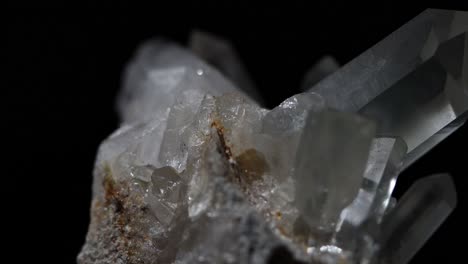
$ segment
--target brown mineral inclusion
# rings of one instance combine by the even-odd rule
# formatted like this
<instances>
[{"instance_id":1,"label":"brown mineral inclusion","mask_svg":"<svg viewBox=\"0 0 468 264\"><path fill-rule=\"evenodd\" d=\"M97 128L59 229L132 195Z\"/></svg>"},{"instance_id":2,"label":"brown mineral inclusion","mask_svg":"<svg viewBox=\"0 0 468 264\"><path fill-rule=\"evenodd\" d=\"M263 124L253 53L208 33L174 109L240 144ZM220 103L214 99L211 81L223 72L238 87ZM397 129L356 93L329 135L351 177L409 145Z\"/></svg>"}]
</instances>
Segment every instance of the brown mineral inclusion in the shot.
<instances>
[{"instance_id":1,"label":"brown mineral inclusion","mask_svg":"<svg viewBox=\"0 0 468 264\"><path fill-rule=\"evenodd\" d=\"M263 174L269 170L268 165L263 154L258 151L254 149L248 149L235 158L237 164L241 174L246 183L250 184L256 181L261 179Z\"/></svg>"}]
</instances>

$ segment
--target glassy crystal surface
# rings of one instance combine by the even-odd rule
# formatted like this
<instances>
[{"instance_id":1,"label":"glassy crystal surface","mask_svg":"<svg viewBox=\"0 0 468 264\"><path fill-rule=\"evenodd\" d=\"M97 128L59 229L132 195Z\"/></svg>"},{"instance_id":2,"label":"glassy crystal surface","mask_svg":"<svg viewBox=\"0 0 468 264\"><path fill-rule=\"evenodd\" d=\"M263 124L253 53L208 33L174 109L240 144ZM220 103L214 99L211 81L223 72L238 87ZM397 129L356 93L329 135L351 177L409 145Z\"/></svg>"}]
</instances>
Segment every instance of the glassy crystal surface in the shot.
<instances>
[{"instance_id":1,"label":"glassy crystal surface","mask_svg":"<svg viewBox=\"0 0 468 264\"><path fill-rule=\"evenodd\" d=\"M357 112L378 122L380 134L404 138L408 146L408 155L405 161L404 167L408 166L465 122L468 108L468 98L466 77L468 56L466 37L468 30L467 18L468 12L430 9L424 12L359 56L336 72L310 89L323 96L329 106L346 111ZM398 102L398 107L393 106Z\"/></svg>"},{"instance_id":2,"label":"glassy crystal surface","mask_svg":"<svg viewBox=\"0 0 468 264\"><path fill-rule=\"evenodd\" d=\"M78 264L131 263L247 263L258 264L269 263L279 256L291 263L406 263L456 206L456 196L453 184L448 175L436 175L417 181L397 204L391 195L400 171L449 134L466 120L467 27L466 12L428 10L349 64L316 85L313 91L292 96L273 109L259 107L254 88L229 42L204 33L193 33L189 50L167 41L153 40L143 44L125 71L123 87L118 100L121 126L100 145L94 170L91 220L85 244L78 257Z\"/></svg>"},{"instance_id":3,"label":"glassy crystal surface","mask_svg":"<svg viewBox=\"0 0 468 264\"><path fill-rule=\"evenodd\" d=\"M390 202L391 196L396 183L397 177L402 167L407 148L405 143L401 138L378 137L373 140L372 146L369 154L369 158L364 176L365 185L363 184L364 189L371 191L374 195L370 211L373 217L376 217L377 221L380 222Z\"/></svg>"},{"instance_id":4,"label":"glassy crystal surface","mask_svg":"<svg viewBox=\"0 0 468 264\"><path fill-rule=\"evenodd\" d=\"M398 138L384 137L377 137L372 142L362 183L358 192L351 204L341 211L340 217L333 236L333 244L338 246L351 252L355 252L355 260L361 262L370 261L378 241L378 225L389 208L394 207L391 203L391 197L398 175L403 163L403 159L406 153L406 145L403 140Z\"/></svg>"},{"instance_id":5,"label":"glassy crystal surface","mask_svg":"<svg viewBox=\"0 0 468 264\"><path fill-rule=\"evenodd\" d=\"M312 229L320 229L329 231L335 225L342 210L352 202L358 192L363 180L363 175L367 161L370 146L375 133L375 125L371 122L356 115L333 111L325 111L309 114L303 131L298 150L295 168L296 186L296 203L304 219Z\"/></svg>"}]
</instances>

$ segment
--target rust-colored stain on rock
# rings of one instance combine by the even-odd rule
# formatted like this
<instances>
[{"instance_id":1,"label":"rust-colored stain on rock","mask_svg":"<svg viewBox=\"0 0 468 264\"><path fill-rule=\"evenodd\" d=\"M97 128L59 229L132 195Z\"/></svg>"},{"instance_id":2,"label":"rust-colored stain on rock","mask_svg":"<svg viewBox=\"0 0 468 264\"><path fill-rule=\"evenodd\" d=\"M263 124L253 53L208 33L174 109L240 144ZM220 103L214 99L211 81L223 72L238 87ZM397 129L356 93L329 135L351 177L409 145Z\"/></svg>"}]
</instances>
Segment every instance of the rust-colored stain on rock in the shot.
<instances>
[{"instance_id":1,"label":"rust-colored stain on rock","mask_svg":"<svg viewBox=\"0 0 468 264\"><path fill-rule=\"evenodd\" d=\"M263 154L257 150L250 148L252 149L248 149L236 157L235 160L237 164L240 171L242 177L246 183L250 184L256 181L261 180L263 175L270 169Z\"/></svg>"}]
</instances>

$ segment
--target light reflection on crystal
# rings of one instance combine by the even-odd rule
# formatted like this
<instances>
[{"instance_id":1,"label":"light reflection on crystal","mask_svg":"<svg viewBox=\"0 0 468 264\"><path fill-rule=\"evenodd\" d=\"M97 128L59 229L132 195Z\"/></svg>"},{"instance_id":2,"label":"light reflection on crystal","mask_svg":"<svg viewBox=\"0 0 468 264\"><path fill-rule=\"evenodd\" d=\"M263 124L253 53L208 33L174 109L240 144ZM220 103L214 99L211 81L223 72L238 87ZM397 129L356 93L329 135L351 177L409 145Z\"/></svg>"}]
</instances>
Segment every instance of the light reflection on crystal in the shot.
<instances>
[{"instance_id":1,"label":"light reflection on crystal","mask_svg":"<svg viewBox=\"0 0 468 264\"><path fill-rule=\"evenodd\" d=\"M270 111L261 107L254 86L229 42L201 32L195 32L191 38L191 52L170 42L153 40L142 46L126 70L123 88L118 102L122 126L101 144L95 164L91 221L85 245L78 257L78 264L105 263L243 263L264 264L279 250L300 263L397 263L406 264L456 206L455 186L448 175L436 175L418 180L398 202L391 196L400 172L466 121L468 105L467 89L468 27L466 12L428 10L374 47L316 85L311 92L294 95ZM312 83L324 75L311 74ZM331 64L324 68L327 74L335 69Z\"/></svg>"}]
</instances>

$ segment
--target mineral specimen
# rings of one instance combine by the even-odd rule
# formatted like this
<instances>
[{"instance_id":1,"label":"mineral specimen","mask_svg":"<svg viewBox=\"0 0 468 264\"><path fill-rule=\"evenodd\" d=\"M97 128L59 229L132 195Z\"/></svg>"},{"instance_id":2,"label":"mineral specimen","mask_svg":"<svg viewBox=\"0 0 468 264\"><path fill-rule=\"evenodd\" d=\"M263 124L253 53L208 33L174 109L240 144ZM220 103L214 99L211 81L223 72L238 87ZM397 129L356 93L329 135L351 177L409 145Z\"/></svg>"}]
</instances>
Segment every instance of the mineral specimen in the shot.
<instances>
[{"instance_id":1,"label":"mineral specimen","mask_svg":"<svg viewBox=\"0 0 468 264\"><path fill-rule=\"evenodd\" d=\"M126 70L123 88L118 101L122 126L101 144L95 163L91 220L86 241L78 257L78 263L176 263L272 263L278 260L282 263L407 263L456 206L455 189L449 175L436 175L417 181L397 204L391 195L400 171L466 121L468 106L467 72L468 64L468 13L462 12L428 10L359 57L302 94L297 94L269 111L258 104L258 94L230 44L205 33L195 33L191 40L191 52L169 41L152 40L142 46Z\"/></svg>"}]
</instances>

